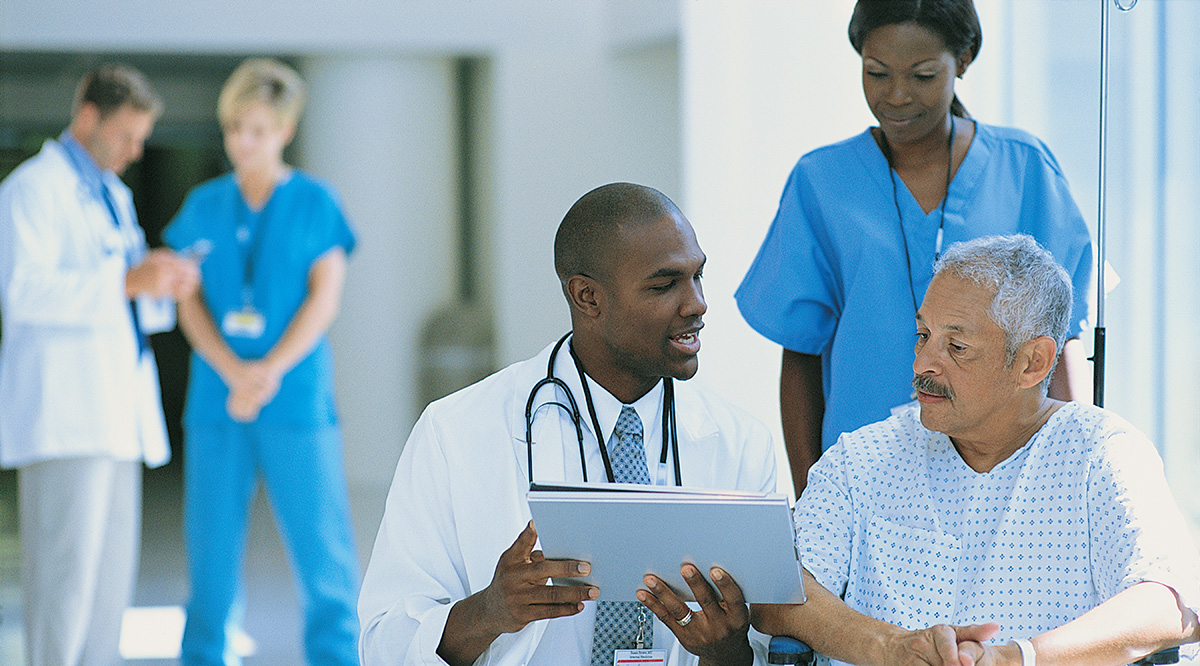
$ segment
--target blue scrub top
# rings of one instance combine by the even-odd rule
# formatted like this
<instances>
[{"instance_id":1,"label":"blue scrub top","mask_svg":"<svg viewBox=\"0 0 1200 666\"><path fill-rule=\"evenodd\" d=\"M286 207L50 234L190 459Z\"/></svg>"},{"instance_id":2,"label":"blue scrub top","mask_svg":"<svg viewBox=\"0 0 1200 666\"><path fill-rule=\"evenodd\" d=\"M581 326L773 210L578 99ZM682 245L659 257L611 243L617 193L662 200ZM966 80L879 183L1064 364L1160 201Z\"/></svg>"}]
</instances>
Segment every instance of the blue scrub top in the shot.
<instances>
[{"instance_id":1,"label":"blue scrub top","mask_svg":"<svg viewBox=\"0 0 1200 666\"><path fill-rule=\"evenodd\" d=\"M246 273L246 251L253 251L252 286L253 306L265 319L265 331L257 338L222 336L235 354L244 359L262 359L277 342L307 296L309 272L316 260L332 248L341 247L349 254L355 245L354 234L330 186L296 170L278 186L260 212L250 211L230 173L197 186L188 195L179 213L163 232L163 240L175 250L185 252L203 247L211 248L200 266L204 299L219 331L226 313L243 309L243 277ZM327 338L323 336L311 353L283 377L278 395L261 410L257 423L290 426L323 426L337 423L334 406L332 356ZM193 353L184 421L189 426L225 424L231 422L225 407L229 391L217 373L198 355ZM239 227L250 233L247 243L239 243Z\"/></svg>"},{"instance_id":2,"label":"blue scrub top","mask_svg":"<svg viewBox=\"0 0 1200 666\"><path fill-rule=\"evenodd\" d=\"M925 213L897 175L897 196L903 219L898 218L887 160L869 131L801 157L787 183L775 218L757 255L735 296L745 320L762 335L790 350L821 356L825 399L822 446L829 449L841 434L889 416L891 408L911 400L915 334L914 296L919 306L931 277L941 207ZM975 136L946 196L943 247L984 235L1026 233L1038 240L1066 268L1075 289L1070 337L1079 335L1088 316L1088 294L1093 266L1090 233L1054 157L1042 142L1024 131L977 123ZM905 238L911 262L911 274L906 277Z\"/></svg>"}]
</instances>

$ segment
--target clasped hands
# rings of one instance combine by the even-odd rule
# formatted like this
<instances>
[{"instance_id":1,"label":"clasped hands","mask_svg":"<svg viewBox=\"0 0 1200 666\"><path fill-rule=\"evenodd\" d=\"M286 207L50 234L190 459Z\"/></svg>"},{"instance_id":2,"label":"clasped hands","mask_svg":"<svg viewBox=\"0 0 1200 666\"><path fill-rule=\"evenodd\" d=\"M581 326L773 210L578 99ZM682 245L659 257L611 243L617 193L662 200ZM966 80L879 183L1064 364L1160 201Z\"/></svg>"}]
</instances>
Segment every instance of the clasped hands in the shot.
<instances>
[{"instance_id":1,"label":"clasped hands","mask_svg":"<svg viewBox=\"0 0 1200 666\"><path fill-rule=\"evenodd\" d=\"M860 654L864 663L875 663L893 666L1019 666L1022 662L1020 651L1014 644L990 645L984 643L999 633L999 625L994 623L961 626L941 624L919 630L909 631L893 625L870 641L875 648ZM755 627L770 631L771 627L759 626L760 607L754 606ZM843 656L841 660L860 663L856 658Z\"/></svg>"},{"instance_id":2,"label":"clasped hands","mask_svg":"<svg viewBox=\"0 0 1200 666\"><path fill-rule=\"evenodd\" d=\"M238 360L222 374L230 393L226 402L226 410L236 422L249 422L255 420L262 408L273 399L279 390L282 374L269 363L263 360L249 361Z\"/></svg>"},{"instance_id":3,"label":"clasped hands","mask_svg":"<svg viewBox=\"0 0 1200 666\"><path fill-rule=\"evenodd\" d=\"M701 663L714 666L750 664L754 658L746 636L750 621L749 610L739 587L727 573L718 568L711 569L711 584L693 564L681 565L681 572L701 610L693 611L658 577L647 574L643 580L647 589L637 590L637 599L658 617L688 651L701 657ZM534 550L537 535L532 520L500 558L490 585L481 593L485 616L493 634L517 632L532 621L577 614L584 609L583 601L597 599L600 590L592 585L563 586L549 585L550 579L587 576L591 571L590 563L574 560L547 560L541 550Z\"/></svg>"},{"instance_id":4,"label":"clasped hands","mask_svg":"<svg viewBox=\"0 0 1200 666\"><path fill-rule=\"evenodd\" d=\"M1004 666L1009 665L1020 666L1022 662L1020 651L1014 644L990 645L984 643L999 633L999 625L995 623L961 626L940 624L917 631L898 630L886 639L885 650L888 664L898 666Z\"/></svg>"}]
</instances>

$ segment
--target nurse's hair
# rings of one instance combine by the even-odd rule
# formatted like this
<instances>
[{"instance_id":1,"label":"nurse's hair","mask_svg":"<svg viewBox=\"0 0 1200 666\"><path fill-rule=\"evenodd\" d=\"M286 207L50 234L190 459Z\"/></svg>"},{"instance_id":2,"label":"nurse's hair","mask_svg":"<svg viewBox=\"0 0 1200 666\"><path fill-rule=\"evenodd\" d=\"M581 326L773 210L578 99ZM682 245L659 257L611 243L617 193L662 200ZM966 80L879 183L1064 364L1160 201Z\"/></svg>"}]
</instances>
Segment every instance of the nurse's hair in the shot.
<instances>
[{"instance_id":1,"label":"nurse's hair","mask_svg":"<svg viewBox=\"0 0 1200 666\"><path fill-rule=\"evenodd\" d=\"M78 114L85 104L91 103L98 109L100 118L105 118L127 104L137 111L149 113L156 117L161 114L163 105L161 99L141 72L127 65L116 63L107 63L94 68L82 77L77 86L72 100L72 116Z\"/></svg>"},{"instance_id":2,"label":"nurse's hair","mask_svg":"<svg viewBox=\"0 0 1200 666\"><path fill-rule=\"evenodd\" d=\"M973 0L857 0L848 28L849 40L856 51L861 55L863 45L868 34L876 28L903 23L915 23L939 36L945 47L956 59L969 51L971 61L978 57L982 40L982 31ZM965 118L971 117L956 94L951 104L951 114Z\"/></svg>"},{"instance_id":3,"label":"nurse's hair","mask_svg":"<svg viewBox=\"0 0 1200 666\"><path fill-rule=\"evenodd\" d=\"M1073 291L1069 276L1052 255L1028 235L1019 234L1007 236L987 236L951 245L933 266L934 277L947 272L994 291L989 316L1005 333L1006 366L1011 367L1020 346L1031 340L1044 336L1054 339L1057 351L1061 352L1070 325Z\"/></svg>"},{"instance_id":4,"label":"nurse's hair","mask_svg":"<svg viewBox=\"0 0 1200 666\"><path fill-rule=\"evenodd\" d=\"M218 98L217 115L222 126L227 125L239 109L251 103L265 103L273 112L280 123L294 123L298 121L305 102L305 84L296 71L278 60L263 58L252 58L244 61L234 70L223 86Z\"/></svg>"},{"instance_id":5,"label":"nurse's hair","mask_svg":"<svg viewBox=\"0 0 1200 666\"><path fill-rule=\"evenodd\" d=\"M570 278L576 275L583 275L600 280L608 279L613 241L618 238L620 227L627 225L639 225L654 221L666 214L683 216L677 206L666 196L656 189L631 183L619 182L601 186L582 196L569 210L557 230L554 245L555 270L564 287Z\"/></svg>"}]
</instances>

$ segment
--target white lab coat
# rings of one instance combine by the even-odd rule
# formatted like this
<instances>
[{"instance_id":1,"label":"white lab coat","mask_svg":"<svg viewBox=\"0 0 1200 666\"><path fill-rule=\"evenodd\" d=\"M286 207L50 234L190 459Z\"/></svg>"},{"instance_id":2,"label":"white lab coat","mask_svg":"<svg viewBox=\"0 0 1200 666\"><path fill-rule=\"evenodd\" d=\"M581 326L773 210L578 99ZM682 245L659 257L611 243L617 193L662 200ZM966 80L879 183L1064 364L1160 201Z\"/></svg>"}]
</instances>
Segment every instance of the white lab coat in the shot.
<instances>
[{"instance_id":1,"label":"white lab coat","mask_svg":"<svg viewBox=\"0 0 1200 666\"><path fill-rule=\"evenodd\" d=\"M0 186L0 315L4 327L0 341L0 465L9 469L40 461L86 456L104 456L119 460L143 460L150 466L162 465L170 458L155 365L151 352L140 357L125 292L127 255L138 261L147 249L143 232L136 222L131 193L113 172L103 173L121 219L120 230L113 224L106 204L85 188L62 145L49 139L38 154L19 166ZM169 301L138 299L140 323L146 334L174 327L174 310Z\"/></svg>"},{"instance_id":2,"label":"white lab coat","mask_svg":"<svg viewBox=\"0 0 1200 666\"><path fill-rule=\"evenodd\" d=\"M550 346L536 357L511 366L474 385L431 404L417 422L400 457L360 597L360 653L363 666L441 664L436 652L452 604L488 586L500 554L511 545L531 517L526 498L528 486L524 410L530 388L545 375ZM691 382L674 383L682 479L685 486L763 491L775 491L775 460L769 432L759 421ZM501 635L476 663L494 665L588 664L595 604L589 602L580 615L531 623L518 633ZM574 427L561 409L542 409L533 429L535 478L540 482L583 480ZM677 666L699 662L677 644L668 629L656 620L654 645L668 650L668 663ZM571 385L576 396L582 396L577 375L565 349L558 356L556 375ZM585 445L597 447L585 414ZM758 657L765 661L762 636L754 635ZM550 390L542 391L539 403L550 400ZM588 468L594 480L598 471Z\"/></svg>"}]
</instances>

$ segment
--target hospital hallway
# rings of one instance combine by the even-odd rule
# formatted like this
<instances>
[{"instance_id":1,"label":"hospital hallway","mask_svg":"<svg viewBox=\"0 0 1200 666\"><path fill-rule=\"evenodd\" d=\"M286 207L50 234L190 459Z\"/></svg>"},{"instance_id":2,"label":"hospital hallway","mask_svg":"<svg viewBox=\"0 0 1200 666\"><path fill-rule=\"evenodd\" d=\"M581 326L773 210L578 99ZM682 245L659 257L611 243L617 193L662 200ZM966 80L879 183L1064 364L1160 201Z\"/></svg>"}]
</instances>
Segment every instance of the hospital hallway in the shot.
<instances>
[{"instance_id":1,"label":"hospital hallway","mask_svg":"<svg viewBox=\"0 0 1200 666\"><path fill-rule=\"evenodd\" d=\"M130 666L167 666L179 664L177 656L188 589L185 549L182 534L182 480L178 463L158 470L147 470L144 475L143 539L140 572L133 607L126 615L121 647ZM296 666L304 663L301 641L301 617L292 571L261 487L253 505L245 569L247 596L246 638L240 646L247 666ZM23 639L21 630L20 553L17 531L16 472L4 471L0 473L0 664L17 666L23 662Z\"/></svg>"}]
</instances>

